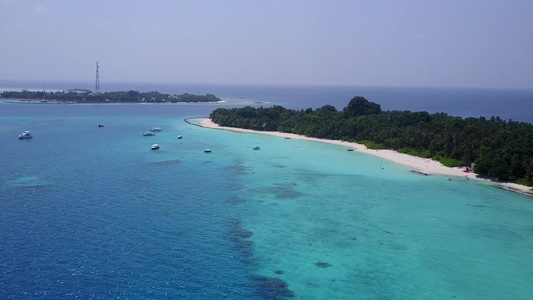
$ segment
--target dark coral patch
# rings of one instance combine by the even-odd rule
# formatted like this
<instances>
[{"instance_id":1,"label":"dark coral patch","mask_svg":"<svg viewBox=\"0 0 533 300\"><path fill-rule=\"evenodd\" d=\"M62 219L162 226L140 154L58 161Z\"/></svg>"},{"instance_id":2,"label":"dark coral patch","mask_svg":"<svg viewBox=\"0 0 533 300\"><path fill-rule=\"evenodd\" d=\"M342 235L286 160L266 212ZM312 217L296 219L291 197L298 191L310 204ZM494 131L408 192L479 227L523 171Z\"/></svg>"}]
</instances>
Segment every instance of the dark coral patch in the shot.
<instances>
[{"instance_id":1,"label":"dark coral patch","mask_svg":"<svg viewBox=\"0 0 533 300\"><path fill-rule=\"evenodd\" d=\"M254 233L250 231L243 228L239 219L233 219L229 221L230 233L230 237L232 240L239 239L245 239L251 237Z\"/></svg>"},{"instance_id":2,"label":"dark coral patch","mask_svg":"<svg viewBox=\"0 0 533 300\"><path fill-rule=\"evenodd\" d=\"M237 219L233 219L228 222L229 230L229 237L233 244L235 249L240 253L242 257L250 263L252 263L253 250L254 246L253 242L247 239L253 235L253 232L245 229L241 226L241 220Z\"/></svg>"},{"instance_id":3,"label":"dark coral patch","mask_svg":"<svg viewBox=\"0 0 533 300\"><path fill-rule=\"evenodd\" d=\"M276 270L275 273L279 275L286 273L282 270Z\"/></svg>"},{"instance_id":4,"label":"dark coral patch","mask_svg":"<svg viewBox=\"0 0 533 300\"><path fill-rule=\"evenodd\" d=\"M254 246L252 241L243 240L243 241L236 242L234 245L236 249L242 256L244 260L250 263L253 263L252 259L253 253L253 246Z\"/></svg>"},{"instance_id":5,"label":"dark coral patch","mask_svg":"<svg viewBox=\"0 0 533 300\"><path fill-rule=\"evenodd\" d=\"M253 276L251 279L257 287L259 295L264 299L282 299L294 297L294 292L288 288L288 286L286 282L280 279L271 277L263 276Z\"/></svg>"},{"instance_id":6,"label":"dark coral patch","mask_svg":"<svg viewBox=\"0 0 533 300\"><path fill-rule=\"evenodd\" d=\"M247 167L239 160L234 160L233 165L227 167L227 170L235 173L240 175L244 175L247 174Z\"/></svg>"},{"instance_id":7,"label":"dark coral patch","mask_svg":"<svg viewBox=\"0 0 533 300\"><path fill-rule=\"evenodd\" d=\"M281 199L295 199L302 196L303 194L295 189L295 185L293 184L278 184L274 186L267 188L267 191L275 196L276 198Z\"/></svg>"},{"instance_id":8,"label":"dark coral patch","mask_svg":"<svg viewBox=\"0 0 533 300\"><path fill-rule=\"evenodd\" d=\"M322 268L326 268L332 266L332 265L326 262L317 262L315 265L318 267Z\"/></svg>"}]
</instances>

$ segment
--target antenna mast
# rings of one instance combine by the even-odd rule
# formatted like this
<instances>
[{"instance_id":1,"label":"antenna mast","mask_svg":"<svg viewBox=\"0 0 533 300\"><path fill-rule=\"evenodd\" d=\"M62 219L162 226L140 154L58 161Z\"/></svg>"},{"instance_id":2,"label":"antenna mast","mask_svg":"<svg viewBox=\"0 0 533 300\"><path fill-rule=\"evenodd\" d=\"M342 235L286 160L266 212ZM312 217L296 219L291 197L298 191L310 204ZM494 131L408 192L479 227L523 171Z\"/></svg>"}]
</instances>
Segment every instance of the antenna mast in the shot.
<instances>
[{"instance_id":1,"label":"antenna mast","mask_svg":"<svg viewBox=\"0 0 533 300\"><path fill-rule=\"evenodd\" d=\"M96 70L95 87L95 94L100 94L100 86L99 73L99 69L98 62L96 62Z\"/></svg>"}]
</instances>

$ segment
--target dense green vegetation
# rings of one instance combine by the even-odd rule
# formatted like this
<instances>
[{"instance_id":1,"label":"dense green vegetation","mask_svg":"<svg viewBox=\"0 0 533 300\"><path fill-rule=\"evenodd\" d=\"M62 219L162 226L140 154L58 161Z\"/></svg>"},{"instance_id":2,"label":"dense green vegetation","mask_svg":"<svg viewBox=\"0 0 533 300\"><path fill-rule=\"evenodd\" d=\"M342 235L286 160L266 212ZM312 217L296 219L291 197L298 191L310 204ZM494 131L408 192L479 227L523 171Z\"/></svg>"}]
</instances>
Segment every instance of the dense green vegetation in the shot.
<instances>
[{"instance_id":1,"label":"dense green vegetation","mask_svg":"<svg viewBox=\"0 0 533 300\"><path fill-rule=\"evenodd\" d=\"M156 91L148 92L129 91L107 92L96 94L86 90L75 90L55 92L33 91L22 90L24 91L5 91L0 94L1 98L21 99L30 100L45 100L65 102L88 103L159 103L170 102L174 103L179 102L214 102L222 100L211 94L203 95L194 95L186 93L181 95L163 94Z\"/></svg>"},{"instance_id":2,"label":"dense green vegetation","mask_svg":"<svg viewBox=\"0 0 533 300\"><path fill-rule=\"evenodd\" d=\"M529 185L533 185L533 124L502 120L498 117L486 118L469 118L453 117L443 113L430 114L426 112L394 111L382 111L380 105L369 101L362 97L354 97L341 112L329 104L317 109L290 110L280 106L275 106L268 108L256 108L250 107L227 109L220 108L212 112L210 116L212 120L222 126L236 127L257 130L276 131L302 134L311 137L343 140L364 143L368 148L379 149L393 149L404 153L437 160L447 166L469 166L474 161L476 173L501 180L517 182Z\"/></svg>"}]
</instances>

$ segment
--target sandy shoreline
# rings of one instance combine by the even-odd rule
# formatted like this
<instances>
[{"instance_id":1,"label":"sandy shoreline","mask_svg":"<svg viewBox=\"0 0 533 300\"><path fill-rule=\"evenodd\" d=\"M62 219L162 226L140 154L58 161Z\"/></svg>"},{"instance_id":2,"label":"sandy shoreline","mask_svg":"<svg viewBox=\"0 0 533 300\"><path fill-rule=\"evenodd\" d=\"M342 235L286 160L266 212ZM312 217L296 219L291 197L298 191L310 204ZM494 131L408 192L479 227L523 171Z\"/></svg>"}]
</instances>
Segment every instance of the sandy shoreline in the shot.
<instances>
[{"instance_id":1,"label":"sandy shoreline","mask_svg":"<svg viewBox=\"0 0 533 300\"><path fill-rule=\"evenodd\" d=\"M401 153L391 150L379 150L367 149L365 145L338 140L331 140L308 137L301 135L288 133L268 131L259 131L228 127L222 127L215 123L210 118L198 118L198 125L202 127L215 129L226 130L236 132L240 132L264 134L285 138L315 141L339 145L354 149L359 152L372 155L410 167L413 171L428 175L435 174L465 178L472 179L489 181L494 183L505 189L533 196L533 189L529 187L513 183L505 183L495 182L481 178L476 173L464 173L464 168L452 168L444 166L440 162L429 159L417 157Z\"/></svg>"}]
</instances>

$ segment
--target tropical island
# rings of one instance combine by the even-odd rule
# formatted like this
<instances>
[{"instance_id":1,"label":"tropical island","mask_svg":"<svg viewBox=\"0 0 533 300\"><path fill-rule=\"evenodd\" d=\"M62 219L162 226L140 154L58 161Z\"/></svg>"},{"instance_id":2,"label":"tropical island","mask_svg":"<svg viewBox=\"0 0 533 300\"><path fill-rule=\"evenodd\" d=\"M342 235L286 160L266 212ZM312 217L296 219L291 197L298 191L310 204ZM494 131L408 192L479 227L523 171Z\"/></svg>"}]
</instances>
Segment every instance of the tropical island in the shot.
<instances>
[{"instance_id":1,"label":"tropical island","mask_svg":"<svg viewBox=\"0 0 533 300\"><path fill-rule=\"evenodd\" d=\"M211 102L219 102L221 99L212 94L200 95L195 95L186 93L178 95L176 94L165 94L154 91L148 92L126 91L95 93L84 89L71 89L71 90L52 92L23 90L21 91L5 91L0 94L0 98L13 99L47 101L55 101L65 103L170 103L188 103Z\"/></svg>"},{"instance_id":2,"label":"tropical island","mask_svg":"<svg viewBox=\"0 0 533 300\"><path fill-rule=\"evenodd\" d=\"M473 166L473 171L480 176L528 186L533 186L533 124L503 120L499 117L485 118L465 118L449 116L445 113L430 114L426 112L396 111L382 111L381 106L362 97L354 97L341 112L329 104L317 109L293 110L278 106L267 108L258 108L250 107L226 109L220 108L213 111L210 116L211 121L221 126L248 129L259 131L274 131L297 134L315 138L346 141L363 144L369 149L388 149L423 158L437 161L448 167Z\"/></svg>"}]
</instances>

